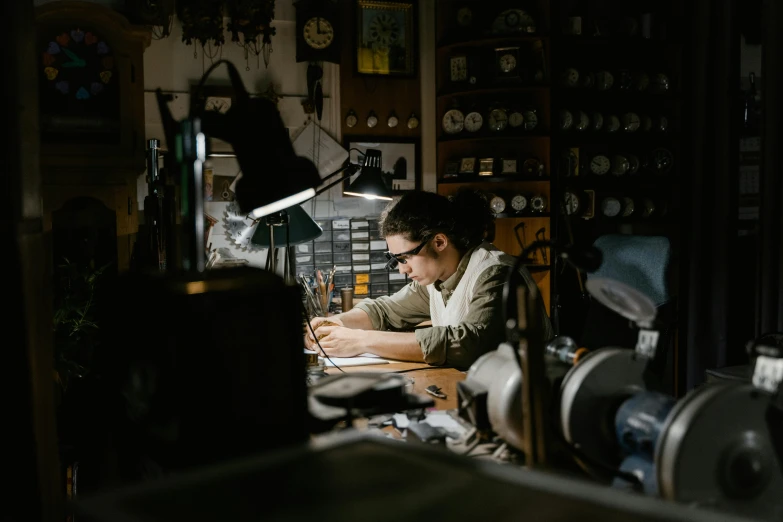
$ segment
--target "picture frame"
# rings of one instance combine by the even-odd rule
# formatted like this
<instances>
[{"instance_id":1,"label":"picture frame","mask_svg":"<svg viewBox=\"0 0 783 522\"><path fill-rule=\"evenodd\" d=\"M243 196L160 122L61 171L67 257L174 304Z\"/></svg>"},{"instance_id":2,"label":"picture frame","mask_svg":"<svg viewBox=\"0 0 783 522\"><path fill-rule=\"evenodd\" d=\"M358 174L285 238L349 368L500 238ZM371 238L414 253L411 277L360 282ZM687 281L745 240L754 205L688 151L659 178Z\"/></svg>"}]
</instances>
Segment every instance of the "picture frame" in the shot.
<instances>
[{"instance_id":1,"label":"picture frame","mask_svg":"<svg viewBox=\"0 0 783 522\"><path fill-rule=\"evenodd\" d=\"M355 56L356 73L360 75L373 75L411 77L416 75L416 1L399 1L357 0Z\"/></svg>"},{"instance_id":2,"label":"picture frame","mask_svg":"<svg viewBox=\"0 0 783 522\"><path fill-rule=\"evenodd\" d=\"M190 110L192 113L195 107L202 107L206 110L216 111L224 114L230 109L236 98L233 86L217 85L203 85L199 92L197 84L192 84L190 90ZM232 145L218 138L210 137L208 141L207 149L209 154L233 155L234 153Z\"/></svg>"},{"instance_id":3,"label":"picture frame","mask_svg":"<svg viewBox=\"0 0 783 522\"><path fill-rule=\"evenodd\" d=\"M382 171L387 174L394 195L400 195L406 191L419 190L421 186L421 174L420 169L421 157L419 138L403 138L380 136L345 136L344 141L344 148L349 151L349 159L351 163L361 165L364 151L371 149L380 150ZM360 171L342 182L345 191L360 173Z\"/></svg>"}]
</instances>

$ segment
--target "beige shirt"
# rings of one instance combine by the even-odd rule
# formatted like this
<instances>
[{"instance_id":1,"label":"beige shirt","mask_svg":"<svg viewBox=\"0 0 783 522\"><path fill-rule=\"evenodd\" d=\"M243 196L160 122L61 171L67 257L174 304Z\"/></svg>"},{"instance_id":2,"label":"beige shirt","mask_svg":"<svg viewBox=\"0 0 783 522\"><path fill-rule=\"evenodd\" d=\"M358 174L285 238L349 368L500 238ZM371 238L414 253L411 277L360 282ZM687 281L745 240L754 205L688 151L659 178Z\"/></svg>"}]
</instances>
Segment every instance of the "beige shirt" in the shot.
<instances>
[{"instance_id":1,"label":"beige shirt","mask_svg":"<svg viewBox=\"0 0 783 522\"><path fill-rule=\"evenodd\" d=\"M433 365L442 365L466 369L481 355L496 348L502 342L506 340L505 325L505 313L503 309L503 291L511 266L495 265L484 270L476 280L473 297L469 304L468 313L460 324L453 326L437 326L416 329L415 334L426 362ZM410 330L423 321L430 320L430 300L427 288L413 281L395 294L374 299L366 299L355 306L368 314L375 330ZM445 281L438 281L433 284L446 303L462 280L473 250L463 256L455 273ZM539 304L540 328L546 341L553 337L553 331L536 283L526 268L522 266L520 273Z\"/></svg>"}]
</instances>

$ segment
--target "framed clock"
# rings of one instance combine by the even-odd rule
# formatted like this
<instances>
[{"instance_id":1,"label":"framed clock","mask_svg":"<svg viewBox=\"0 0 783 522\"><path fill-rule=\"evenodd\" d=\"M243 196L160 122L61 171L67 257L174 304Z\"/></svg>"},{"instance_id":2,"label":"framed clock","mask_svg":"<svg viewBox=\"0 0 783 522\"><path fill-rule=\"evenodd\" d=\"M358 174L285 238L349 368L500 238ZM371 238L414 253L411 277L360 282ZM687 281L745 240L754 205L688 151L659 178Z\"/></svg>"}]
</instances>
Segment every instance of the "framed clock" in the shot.
<instances>
[{"instance_id":1,"label":"framed clock","mask_svg":"<svg viewBox=\"0 0 783 522\"><path fill-rule=\"evenodd\" d=\"M296 10L296 62L317 62L324 61L339 64L341 52L340 35L341 37L340 18L337 2L333 0L300 0L293 3Z\"/></svg>"}]
</instances>

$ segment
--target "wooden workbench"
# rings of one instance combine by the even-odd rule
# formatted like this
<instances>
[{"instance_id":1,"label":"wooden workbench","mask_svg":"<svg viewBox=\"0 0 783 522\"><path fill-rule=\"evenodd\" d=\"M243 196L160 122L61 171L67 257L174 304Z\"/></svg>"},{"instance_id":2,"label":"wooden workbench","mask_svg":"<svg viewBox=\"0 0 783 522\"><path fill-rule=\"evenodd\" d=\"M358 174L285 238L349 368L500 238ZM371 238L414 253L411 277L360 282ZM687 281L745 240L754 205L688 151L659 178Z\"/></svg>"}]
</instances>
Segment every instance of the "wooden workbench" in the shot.
<instances>
[{"instance_id":1,"label":"wooden workbench","mask_svg":"<svg viewBox=\"0 0 783 522\"><path fill-rule=\"evenodd\" d=\"M458 404L457 393L457 383L465 379L467 373L453 368L447 368L429 365L425 363L403 362L393 362L386 364L342 367L343 371L347 373L361 372L374 373L400 373L414 380L414 393L421 394L431 398L435 401L435 409L443 410L456 409ZM425 388L433 384L439 387L447 395L445 399L434 397L425 392ZM326 369L327 374L333 375L340 372L336 368L330 367Z\"/></svg>"}]
</instances>

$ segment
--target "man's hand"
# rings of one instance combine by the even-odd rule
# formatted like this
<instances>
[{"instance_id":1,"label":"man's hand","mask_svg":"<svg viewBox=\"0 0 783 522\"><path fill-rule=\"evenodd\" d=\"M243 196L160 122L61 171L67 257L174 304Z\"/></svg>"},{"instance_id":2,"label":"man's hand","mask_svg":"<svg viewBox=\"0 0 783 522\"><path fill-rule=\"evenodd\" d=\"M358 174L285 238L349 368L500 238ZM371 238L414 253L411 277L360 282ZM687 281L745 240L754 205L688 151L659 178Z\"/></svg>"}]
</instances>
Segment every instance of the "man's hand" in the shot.
<instances>
[{"instance_id":1,"label":"man's hand","mask_svg":"<svg viewBox=\"0 0 783 522\"><path fill-rule=\"evenodd\" d=\"M352 357L360 355L367 352L367 331L348 328L343 326L327 326L321 325L316 332L319 338L319 344L326 354L333 357ZM318 349L313 341L314 350Z\"/></svg>"},{"instance_id":2,"label":"man's hand","mask_svg":"<svg viewBox=\"0 0 783 522\"><path fill-rule=\"evenodd\" d=\"M306 349L311 350L318 351L318 347L313 336L313 330L319 339L328 333L324 331L319 331L319 328L324 328L328 326L343 326L342 321L336 317L331 318L319 317L315 317L310 322L310 326L312 327L312 331L307 327L305 331L304 341Z\"/></svg>"}]
</instances>

